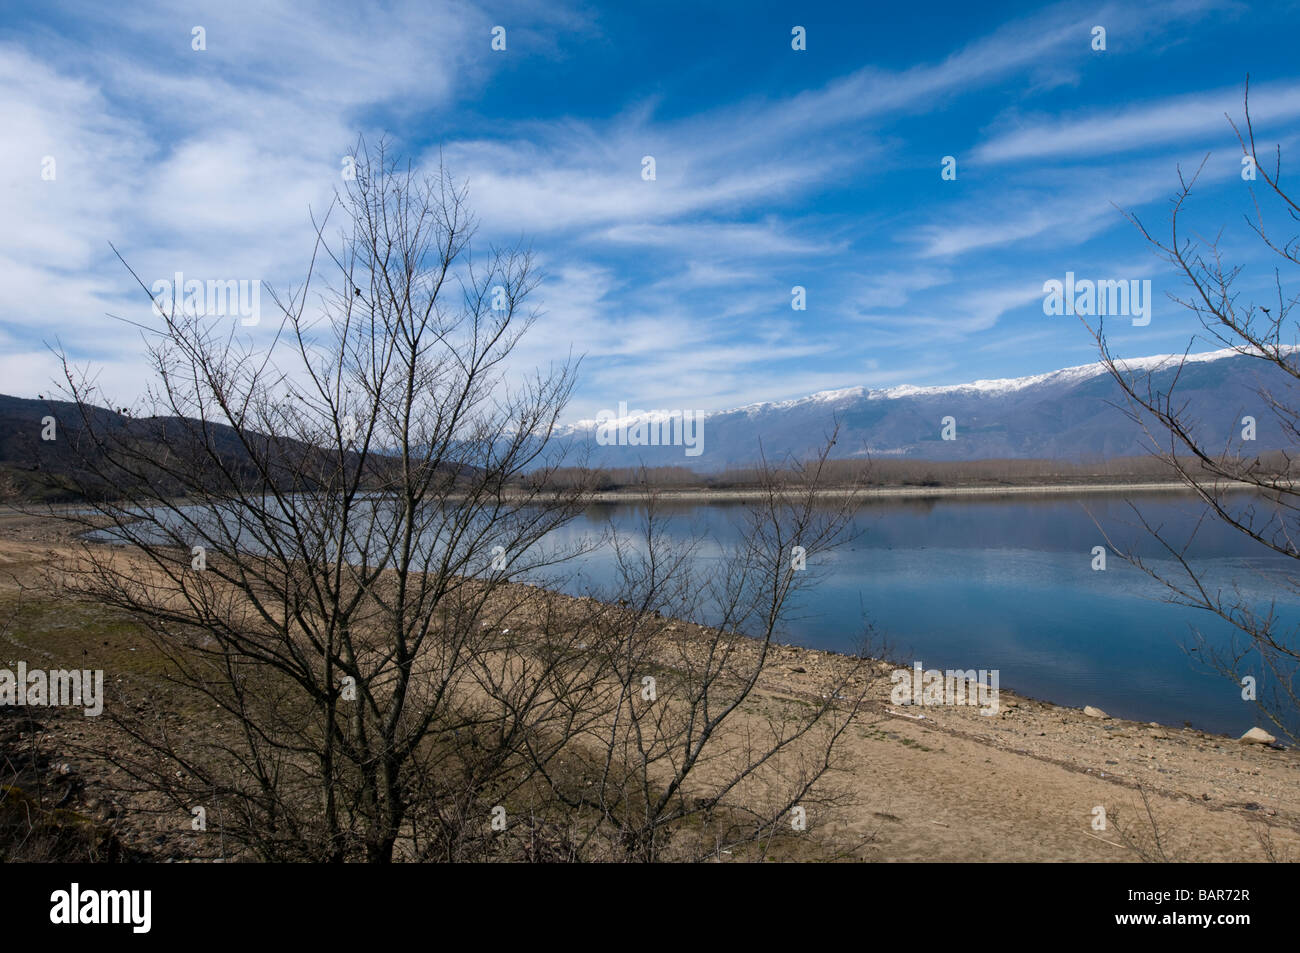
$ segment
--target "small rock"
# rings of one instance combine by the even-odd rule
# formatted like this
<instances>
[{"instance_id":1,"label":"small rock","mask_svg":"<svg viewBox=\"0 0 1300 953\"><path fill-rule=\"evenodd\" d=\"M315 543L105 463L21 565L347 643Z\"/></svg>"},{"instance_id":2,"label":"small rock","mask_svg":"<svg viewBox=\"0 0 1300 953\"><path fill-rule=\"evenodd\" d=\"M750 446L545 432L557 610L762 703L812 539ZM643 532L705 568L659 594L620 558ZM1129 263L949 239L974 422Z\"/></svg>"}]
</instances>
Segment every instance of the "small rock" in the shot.
<instances>
[{"instance_id":1,"label":"small rock","mask_svg":"<svg viewBox=\"0 0 1300 953\"><path fill-rule=\"evenodd\" d=\"M803 674L807 672L806 668L799 666L795 666L790 669L793 673L799 674Z\"/></svg>"},{"instance_id":2,"label":"small rock","mask_svg":"<svg viewBox=\"0 0 1300 953\"><path fill-rule=\"evenodd\" d=\"M1238 741L1249 744L1261 744L1270 745L1276 742L1275 737L1258 727L1253 727L1242 736Z\"/></svg>"},{"instance_id":3,"label":"small rock","mask_svg":"<svg viewBox=\"0 0 1300 953\"><path fill-rule=\"evenodd\" d=\"M1089 717L1099 719L1106 719L1111 717L1101 709L1090 706L1084 706L1083 713Z\"/></svg>"}]
</instances>

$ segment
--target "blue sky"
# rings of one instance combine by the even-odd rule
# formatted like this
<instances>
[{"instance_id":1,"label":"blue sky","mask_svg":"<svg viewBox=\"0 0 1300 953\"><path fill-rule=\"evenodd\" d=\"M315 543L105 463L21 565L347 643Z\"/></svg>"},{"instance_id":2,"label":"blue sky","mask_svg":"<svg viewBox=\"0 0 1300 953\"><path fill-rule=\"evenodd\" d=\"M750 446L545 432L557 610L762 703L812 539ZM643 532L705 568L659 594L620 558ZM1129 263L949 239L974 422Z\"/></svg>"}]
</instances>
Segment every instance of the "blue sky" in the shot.
<instances>
[{"instance_id":1,"label":"blue sky","mask_svg":"<svg viewBox=\"0 0 1300 953\"><path fill-rule=\"evenodd\" d=\"M566 420L608 407L717 409L855 385L938 384L1033 374L1096 359L1077 317L1043 315L1043 282L1053 278L1151 279L1156 300L1148 327L1114 326L1117 351L1134 356L1182 350L1197 325L1167 295L1183 288L1111 203L1133 210L1163 233L1179 167L1210 159L1189 213L1208 235L1223 227L1224 252L1244 265L1241 293L1266 298L1274 269L1241 219L1253 207L1225 110L1238 117L1247 72L1260 142L1282 144L1284 163L1300 144L1300 7L1293 3L948 4L772 3L277 3L8 3L0 23L0 180L7 226L0 236L0 391L28 396L45 391L55 370L45 345L58 340L126 404L141 388L140 337L107 314L146 316L149 307L107 245L114 242L142 277L258 278L279 288L302 278L311 248L309 209L325 207L356 134L388 135L397 149L423 163L444 159L468 183L483 242L529 241L546 276L534 299L545 313L517 356L520 368L583 354L582 377ZM807 311L791 309L792 286L807 288ZM791 50L793 26L806 27L807 50ZM506 27L506 51L491 50L493 26ZM956 180L940 178L943 156L957 158ZM642 180L642 156L655 156L657 179ZM190 48L195 25L206 29L206 51ZM1106 28L1106 51L1091 49L1096 25ZM41 178L44 157L56 159L55 180ZM1268 223L1286 226L1275 206L1264 206Z\"/></svg>"}]
</instances>

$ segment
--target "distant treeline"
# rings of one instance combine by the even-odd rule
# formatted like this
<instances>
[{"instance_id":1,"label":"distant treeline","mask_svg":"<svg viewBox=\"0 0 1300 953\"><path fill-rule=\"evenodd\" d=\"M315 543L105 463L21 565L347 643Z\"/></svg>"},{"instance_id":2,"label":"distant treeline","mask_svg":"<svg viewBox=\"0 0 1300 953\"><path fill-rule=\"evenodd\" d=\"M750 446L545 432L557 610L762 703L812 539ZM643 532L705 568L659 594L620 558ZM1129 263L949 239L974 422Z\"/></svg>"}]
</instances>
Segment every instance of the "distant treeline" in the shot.
<instances>
[{"instance_id":1,"label":"distant treeline","mask_svg":"<svg viewBox=\"0 0 1300 953\"><path fill-rule=\"evenodd\" d=\"M1176 482L1178 478L1168 462L1153 455L1073 462L1045 459L995 459L968 461L932 461L912 458L833 460L825 462L821 480L825 485L884 487L930 487L1120 483L1129 482ZM698 473L682 466L643 468L562 468L552 471L544 483L558 490L586 484L604 491L650 487L668 489L748 489L762 484L762 474L757 468L735 467L716 473ZM1273 474L1300 473L1300 463L1291 463L1282 452L1270 452L1258 456L1260 471ZM792 481L799 479L792 469L777 469L774 474L777 480ZM1182 461L1199 472L1198 462ZM534 485L541 482L538 477L525 478Z\"/></svg>"},{"instance_id":2,"label":"distant treeline","mask_svg":"<svg viewBox=\"0 0 1300 953\"><path fill-rule=\"evenodd\" d=\"M19 501L59 503L124 498L147 486L155 494L181 493L187 488L176 480L176 473L199 464L222 470L251 489L274 481L283 492L311 492L336 476L340 452L327 444L313 444L295 435L270 436L247 430L242 433L227 425L178 417L135 416L123 407L121 411L57 400L33 400L0 395L0 504ZM350 472L364 465L360 485L381 492L402 464L396 457L375 449L361 463L359 455L349 449L343 455ZM99 441L105 441L121 454L129 453L141 464L129 472L113 466ZM448 465L441 468L449 481L464 475L464 468ZM93 440L85 424L92 421L98 438Z\"/></svg>"}]
</instances>

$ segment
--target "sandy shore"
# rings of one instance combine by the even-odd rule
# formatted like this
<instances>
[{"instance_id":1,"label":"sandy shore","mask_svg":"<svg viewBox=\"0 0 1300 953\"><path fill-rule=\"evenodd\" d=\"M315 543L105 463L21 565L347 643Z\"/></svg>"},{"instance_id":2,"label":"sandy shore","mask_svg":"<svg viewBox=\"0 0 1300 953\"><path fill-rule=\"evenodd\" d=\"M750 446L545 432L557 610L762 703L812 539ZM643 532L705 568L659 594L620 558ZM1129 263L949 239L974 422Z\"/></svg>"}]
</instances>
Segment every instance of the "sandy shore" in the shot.
<instances>
[{"instance_id":1,"label":"sandy shore","mask_svg":"<svg viewBox=\"0 0 1300 953\"><path fill-rule=\"evenodd\" d=\"M1138 789L1147 794L1165 856L1176 861L1250 861L1300 858L1300 752L1252 745L1198 731L1105 718L1001 692L1001 710L993 717L967 707L897 707L889 701L891 665L875 662L858 678L869 699L853 730L847 731L835 783L854 793L857 803L836 816L810 817L810 834L820 837L873 836L862 855L873 860L1012 861L1138 861L1153 856L1152 825ZM0 607L14 604L18 587L39 585L42 566L71 546L67 534L49 520L0 511ZM814 697L846 657L783 645L765 673L758 692L732 731L762 723L767 705ZM11 628L0 640L0 666L42 652L40 631ZM71 716L49 721L46 743L54 750L83 741L94 720ZM95 778L87 777L86 810L96 811ZM93 666L99 642L87 639L85 664ZM1092 827L1099 806L1111 821L1104 831ZM64 621L54 618L48 625L66 629ZM45 593L56 606L59 593Z\"/></svg>"}]
</instances>

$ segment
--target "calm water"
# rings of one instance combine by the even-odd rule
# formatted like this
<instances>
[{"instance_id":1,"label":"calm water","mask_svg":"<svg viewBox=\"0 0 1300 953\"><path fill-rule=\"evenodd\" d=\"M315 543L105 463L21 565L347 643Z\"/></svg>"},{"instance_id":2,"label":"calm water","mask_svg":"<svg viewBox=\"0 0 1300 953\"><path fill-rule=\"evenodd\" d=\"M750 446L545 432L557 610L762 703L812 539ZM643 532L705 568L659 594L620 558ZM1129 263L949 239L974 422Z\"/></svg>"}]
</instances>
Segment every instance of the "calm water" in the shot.
<instances>
[{"instance_id":1,"label":"calm water","mask_svg":"<svg viewBox=\"0 0 1300 953\"><path fill-rule=\"evenodd\" d=\"M1096 705L1114 716L1179 725L1186 721L1206 730L1239 734L1262 720L1252 704L1242 700L1239 688L1201 663L1191 647L1197 632L1213 643L1227 646L1234 629L1209 613L1167 604L1163 587L1110 552L1105 572L1092 570L1092 547L1105 544L1098 523L1116 544L1128 546L1163 569L1175 571L1122 498L1086 497L994 500L950 499L869 504L857 519L858 539L823 559L818 587L802 599L785 639L814 648L853 651L866 619L890 645L892 659L921 660L927 668L1000 669L1001 687L1068 706ZM1197 531L1188 552L1196 572L1215 585L1236 586L1256 605L1276 601L1280 617L1300 623L1300 602L1286 582L1296 561L1272 554L1221 524L1208 522ZM1133 499L1145 518L1181 543L1190 534L1203 506L1187 495L1149 495ZM722 543L736 537L739 507L726 504L676 505L669 525L684 535L703 530ZM603 524L634 534L642 514L635 505L598 506L564 532L571 537L597 532ZM603 583L612 577L609 553L587 555L584 570L588 582ZM716 558L716 549L706 547L701 558Z\"/></svg>"}]
</instances>

